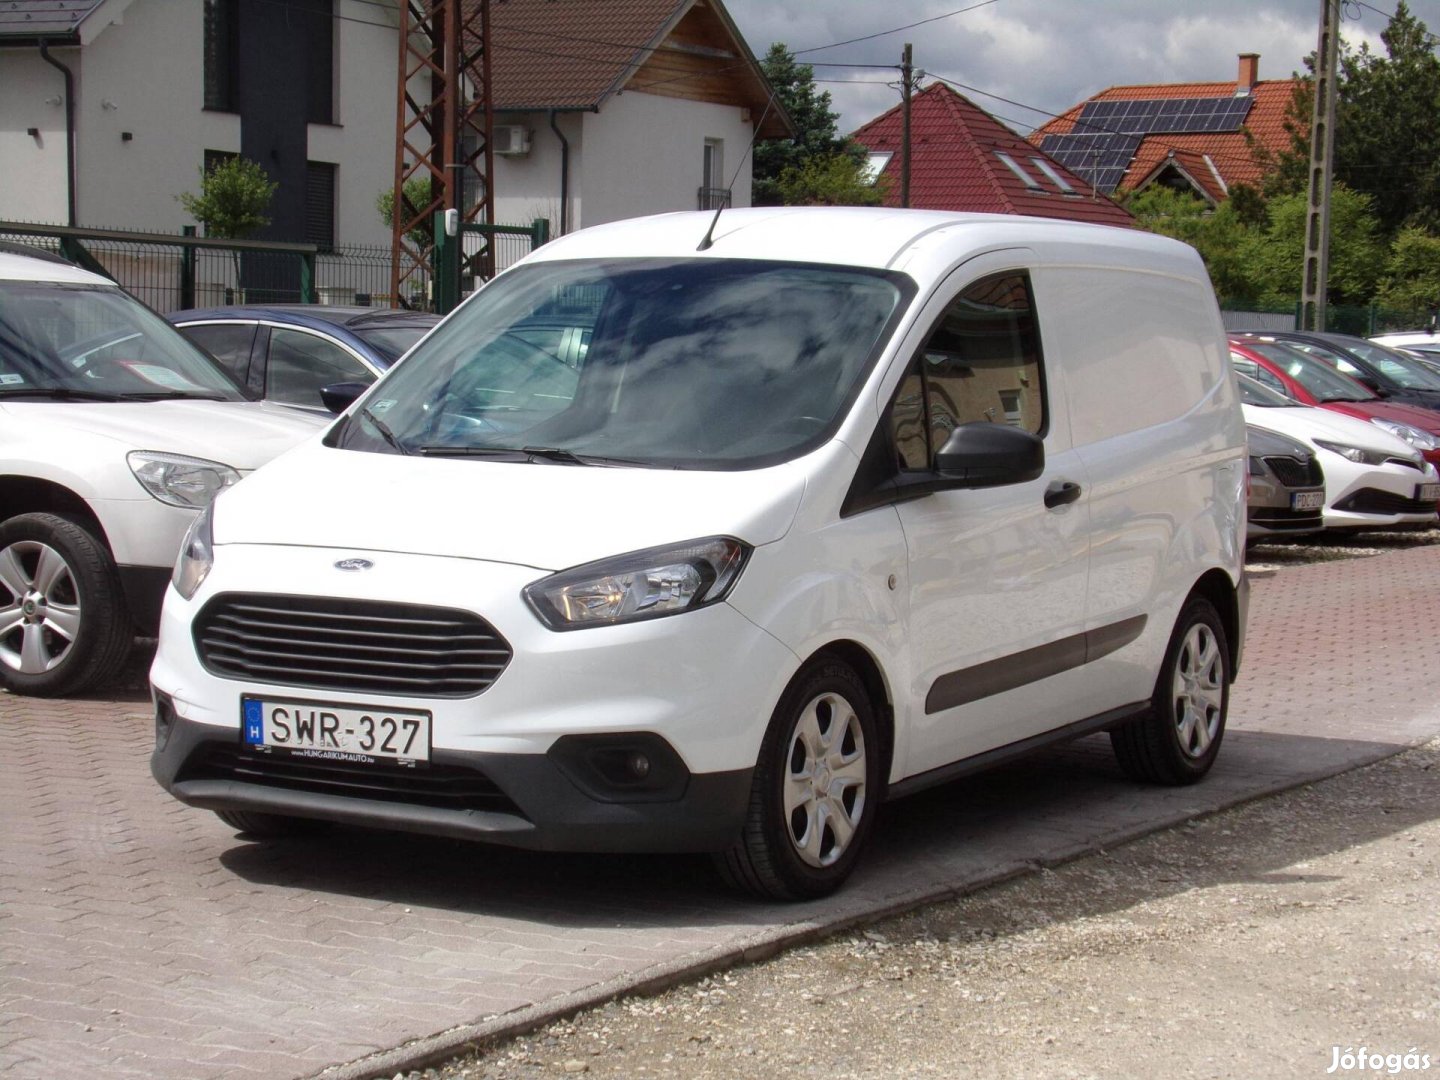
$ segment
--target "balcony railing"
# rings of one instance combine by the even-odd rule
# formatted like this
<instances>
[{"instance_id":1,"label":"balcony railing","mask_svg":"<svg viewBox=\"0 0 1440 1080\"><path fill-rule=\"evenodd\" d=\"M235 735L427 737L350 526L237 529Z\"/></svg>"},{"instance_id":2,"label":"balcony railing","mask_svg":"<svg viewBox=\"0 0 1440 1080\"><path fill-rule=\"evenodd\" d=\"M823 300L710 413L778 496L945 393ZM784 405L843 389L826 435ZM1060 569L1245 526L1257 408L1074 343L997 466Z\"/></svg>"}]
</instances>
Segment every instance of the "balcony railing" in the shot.
<instances>
[{"instance_id":1,"label":"balcony railing","mask_svg":"<svg viewBox=\"0 0 1440 1080\"><path fill-rule=\"evenodd\" d=\"M727 188L712 188L700 187L698 191L698 210L713 210L731 207L731 190Z\"/></svg>"}]
</instances>

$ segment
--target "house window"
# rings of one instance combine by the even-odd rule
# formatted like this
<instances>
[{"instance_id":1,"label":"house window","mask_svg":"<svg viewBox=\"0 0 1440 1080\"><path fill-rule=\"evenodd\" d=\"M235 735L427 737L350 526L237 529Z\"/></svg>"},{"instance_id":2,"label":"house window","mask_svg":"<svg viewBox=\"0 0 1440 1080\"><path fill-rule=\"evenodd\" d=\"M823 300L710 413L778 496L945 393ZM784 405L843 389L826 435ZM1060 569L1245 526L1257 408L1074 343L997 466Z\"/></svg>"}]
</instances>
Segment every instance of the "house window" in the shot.
<instances>
[{"instance_id":1,"label":"house window","mask_svg":"<svg viewBox=\"0 0 1440 1080\"><path fill-rule=\"evenodd\" d=\"M238 39L238 3L234 0L204 0L203 17L203 84L205 108L224 111L234 111L237 105Z\"/></svg>"},{"instance_id":2,"label":"house window","mask_svg":"<svg viewBox=\"0 0 1440 1080\"><path fill-rule=\"evenodd\" d=\"M335 198L337 166L331 163L308 161L306 167L306 190L304 242L316 244L321 251L333 251L335 246Z\"/></svg>"},{"instance_id":3,"label":"house window","mask_svg":"<svg viewBox=\"0 0 1440 1080\"><path fill-rule=\"evenodd\" d=\"M703 146L702 184L698 194L698 208L702 210L717 209L730 206L731 194L723 174L723 139L706 139Z\"/></svg>"}]
</instances>

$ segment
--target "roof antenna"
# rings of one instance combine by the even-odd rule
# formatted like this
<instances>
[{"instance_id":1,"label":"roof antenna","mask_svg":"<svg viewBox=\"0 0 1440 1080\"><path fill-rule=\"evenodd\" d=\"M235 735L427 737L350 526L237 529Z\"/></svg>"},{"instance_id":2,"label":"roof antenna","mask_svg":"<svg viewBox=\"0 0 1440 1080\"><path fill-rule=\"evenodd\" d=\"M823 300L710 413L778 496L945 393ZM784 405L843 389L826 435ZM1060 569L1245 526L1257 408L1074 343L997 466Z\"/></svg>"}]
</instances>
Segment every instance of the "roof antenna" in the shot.
<instances>
[{"instance_id":1,"label":"roof antenna","mask_svg":"<svg viewBox=\"0 0 1440 1080\"><path fill-rule=\"evenodd\" d=\"M756 125L747 149L736 168L729 185L732 190L740 170L750 155L765 120L776 98L777 91L772 89L764 111ZM724 206L723 202L718 206L706 233L696 250L701 251L707 251L713 244L713 232Z\"/></svg>"}]
</instances>

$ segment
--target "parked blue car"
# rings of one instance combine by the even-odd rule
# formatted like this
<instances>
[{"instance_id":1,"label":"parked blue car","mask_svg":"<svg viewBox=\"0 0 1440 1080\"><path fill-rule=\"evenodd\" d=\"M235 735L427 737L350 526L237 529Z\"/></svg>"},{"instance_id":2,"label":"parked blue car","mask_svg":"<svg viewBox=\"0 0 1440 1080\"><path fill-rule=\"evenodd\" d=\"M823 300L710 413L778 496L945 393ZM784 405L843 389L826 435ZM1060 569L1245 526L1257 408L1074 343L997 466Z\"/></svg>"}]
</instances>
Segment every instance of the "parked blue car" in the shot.
<instances>
[{"instance_id":1,"label":"parked blue car","mask_svg":"<svg viewBox=\"0 0 1440 1080\"><path fill-rule=\"evenodd\" d=\"M182 333L217 359L244 386L259 398L322 412L328 408L320 393L326 386L349 385L349 394L331 395L332 404L354 399L357 388L369 385L439 321L439 315L411 311L358 307L314 305L277 305L269 306L234 306L178 311L166 316Z\"/></svg>"}]
</instances>

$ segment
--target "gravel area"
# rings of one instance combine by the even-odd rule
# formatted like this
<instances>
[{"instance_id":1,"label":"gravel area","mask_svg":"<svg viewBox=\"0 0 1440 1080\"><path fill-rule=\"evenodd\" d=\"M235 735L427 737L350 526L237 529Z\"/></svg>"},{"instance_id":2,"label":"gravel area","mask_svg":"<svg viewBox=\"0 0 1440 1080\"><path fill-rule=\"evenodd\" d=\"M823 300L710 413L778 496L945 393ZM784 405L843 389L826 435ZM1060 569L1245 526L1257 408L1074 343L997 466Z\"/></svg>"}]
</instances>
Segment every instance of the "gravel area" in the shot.
<instances>
[{"instance_id":1,"label":"gravel area","mask_svg":"<svg viewBox=\"0 0 1440 1080\"><path fill-rule=\"evenodd\" d=\"M552 1075L753 1080L757 1077L1167 1077L1420 1076L1422 1061L1440 1071L1440 907L1433 902L1440 873L1440 745L1437 741L1384 762L1167 831L1115 850L1021 878L653 996L624 998L519 1036L482 1045L470 1056L395 1080L524 1080ZM1440 528L1256 545L1249 551L1251 571L1265 574L1308 563L1363 557L1440 542Z\"/></svg>"},{"instance_id":2,"label":"gravel area","mask_svg":"<svg viewBox=\"0 0 1440 1080\"><path fill-rule=\"evenodd\" d=\"M1399 1056L1400 1069L1336 1070L1329 1075L1420 1075L1402 1066L1405 1055L1427 1055L1440 1070L1440 908L1433 902L1440 875L1440 745L1438 741L1387 761L991 888L654 996L618 1000L439 1068L399 1075L407 1080L525 1080L553 1075L753 1080L757 1077L1230 1077L1322 1076L1346 1052Z\"/></svg>"}]
</instances>

